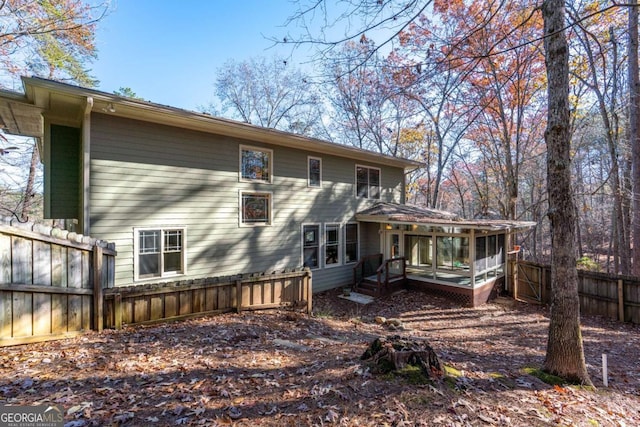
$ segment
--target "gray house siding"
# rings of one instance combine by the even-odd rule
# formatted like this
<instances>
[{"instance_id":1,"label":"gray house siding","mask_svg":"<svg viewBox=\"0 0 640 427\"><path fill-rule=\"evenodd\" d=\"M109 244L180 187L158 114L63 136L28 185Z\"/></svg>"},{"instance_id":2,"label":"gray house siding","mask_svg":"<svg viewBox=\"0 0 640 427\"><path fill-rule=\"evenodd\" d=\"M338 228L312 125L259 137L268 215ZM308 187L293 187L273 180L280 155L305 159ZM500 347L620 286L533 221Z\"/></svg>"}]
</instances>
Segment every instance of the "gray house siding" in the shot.
<instances>
[{"instance_id":1,"label":"gray house siding","mask_svg":"<svg viewBox=\"0 0 640 427\"><path fill-rule=\"evenodd\" d=\"M116 259L116 287L134 283L134 227L186 227L187 271L184 278L190 278L275 270L300 266L302 262L301 230L303 224L319 224L323 228L326 223L341 223L341 238L345 238L343 224L354 221L355 212L370 205L374 201L355 197L355 164L381 168L381 200L402 202L404 174L402 169L384 166L280 146L271 146L255 142L92 113L91 126L90 232L93 237L115 242L118 252ZM239 148L241 144L273 150L273 183L239 182ZM239 227L240 194L244 191L271 192L273 212L271 226ZM353 263L340 266L313 270L314 292L351 282ZM307 156L322 157L322 188L308 188L307 183ZM359 237L368 249L370 237L363 237L365 229L361 228Z\"/></svg>"}]
</instances>

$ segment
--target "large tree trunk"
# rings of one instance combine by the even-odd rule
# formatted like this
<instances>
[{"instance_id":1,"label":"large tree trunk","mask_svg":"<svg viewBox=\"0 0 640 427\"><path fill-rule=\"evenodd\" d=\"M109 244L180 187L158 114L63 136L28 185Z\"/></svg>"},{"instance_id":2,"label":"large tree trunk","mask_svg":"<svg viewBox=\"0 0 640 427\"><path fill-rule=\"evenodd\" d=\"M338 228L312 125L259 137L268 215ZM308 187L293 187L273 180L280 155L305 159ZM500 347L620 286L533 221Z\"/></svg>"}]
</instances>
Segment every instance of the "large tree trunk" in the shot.
<instances>
[{"instance_id":1,"label":"large tree trunk","mask_svg":"<svg viewBox=\"0 0 640 427\"><path fill-rule=\"evenodd\" d=\"M629 7L629 32L628 55L629 60L628 67L629 91L630 95L629 102L629 129L628 133L629 141L632 147L632 170L633 206L632 229L632 242L633 246L632 255L632 273L637 276L640 275L640 132L639 128L640 100L640 89L638 55L638 15L637 0L632 0L628 2L634 6Z\"/></svg>"},{"instance_id":2,"label":"large tree trunk","mask_svg":"<svg viewBox=\"0 0 640 427\"><path fill-rule=\"evenodd\" d=\"M570 132L569 126L570 122L568 97L569 89L568 46L564 31L565 21L564 0L545 0L542 6L545 38L544 42L548 87L548 114L545 135L547 146L547 165L549 204L549 216L551 224L552 253L551 268L552 292L552 302L547 350L544 368L546 371L572 381L591 384L586 368L581 337L577 274L575 252L575 218L576 212L571 189Z\"/></svg>"}]
</instances>

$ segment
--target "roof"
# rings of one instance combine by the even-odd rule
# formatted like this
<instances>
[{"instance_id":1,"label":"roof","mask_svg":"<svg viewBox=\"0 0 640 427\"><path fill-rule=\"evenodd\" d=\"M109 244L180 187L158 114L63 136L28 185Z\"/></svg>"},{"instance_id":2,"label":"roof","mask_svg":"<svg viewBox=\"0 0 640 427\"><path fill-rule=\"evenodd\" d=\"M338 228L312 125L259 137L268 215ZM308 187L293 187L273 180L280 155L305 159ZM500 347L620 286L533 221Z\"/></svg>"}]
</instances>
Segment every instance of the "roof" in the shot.
<instances>
[{"instance_id":1,"label":"roof","mask_svg":"<svg viewBox=\"0 0 640 427\"><path fill-rule=\"evenodd\" d=\"M488 230L513 230L533 228L537 223L529 221L479 219L471 220L463 219L452 213L413 205L384 202L378 202L374 205L355 214L358 221L371 222L382 222L412 224L426 224L434 226L452 226Z\"/></svg>"},{"instance_id":2,"label":"roof","mask_svg":"<svg viewBox=\"0 0 640 427\"><path fill-rule=\"evenodd\" d=\"M22 77L25 95L0 90L0 124L10 133L41 138L44 134L43 113L52 122L80 128L85 115L90 112L98 113L150 122L231 137L300 149L353 159L360 161L403 168L406 172L423 166L420 162L381 154L353 147L232 120L141 100L133 99L95 90L35 77Z\"/></svg>"}]
</instances>

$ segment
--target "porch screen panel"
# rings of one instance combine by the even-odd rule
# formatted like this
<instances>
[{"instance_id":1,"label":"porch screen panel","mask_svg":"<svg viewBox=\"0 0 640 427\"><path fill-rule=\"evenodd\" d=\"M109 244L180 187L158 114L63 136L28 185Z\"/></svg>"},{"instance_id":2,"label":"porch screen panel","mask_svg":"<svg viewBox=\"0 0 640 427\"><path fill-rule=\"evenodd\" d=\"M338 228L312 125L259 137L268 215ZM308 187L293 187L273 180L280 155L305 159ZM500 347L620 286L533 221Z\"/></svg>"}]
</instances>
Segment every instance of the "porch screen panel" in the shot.
<instances>
[{"instance_id":1,"label":"porch screen panel","mask_svg":"<svg viewBox=\"0 0 640 427\"><path fill-rule=\"evenodd\" d=\"M475 267L476 272L484 271L487 267L486 260L486 239L485 235L480 237L476 237L475 242L475 250L476 254Z\"/></svg>"}]
</instances>

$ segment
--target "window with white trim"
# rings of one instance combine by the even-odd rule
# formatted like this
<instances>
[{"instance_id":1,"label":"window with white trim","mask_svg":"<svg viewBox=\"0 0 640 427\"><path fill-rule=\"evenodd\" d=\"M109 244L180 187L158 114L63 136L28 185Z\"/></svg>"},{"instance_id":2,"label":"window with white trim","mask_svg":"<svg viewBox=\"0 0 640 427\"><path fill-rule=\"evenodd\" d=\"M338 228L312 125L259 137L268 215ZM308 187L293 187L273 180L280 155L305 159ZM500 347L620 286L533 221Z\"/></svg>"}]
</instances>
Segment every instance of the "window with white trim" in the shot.
<instances>
[{"instance_id":1,"label":"window with white trim","mask_svg":"<svg viewBox=\"0 0 640 427\"><path fill-rule=\"evenodd\" d=\"M320 158L308 156L308 187L322 187L322 159Z\"/></svg>"},{"instance_id":2,"label":"window with white trim","mask_svg":"<svg viewBox=\"0 0 640 427\"><path fill-rule=\"evenodd\" d=\"M173 276L186 273L186 253L185 249L186 241L186 229L183 227L166 228L134 229L135 239L134 249L135 253L135 280L151 278Z\"/></svg>"},{"instance_id":3,"label":"window with white trim","mask_svg":"<svg viewBox=\"0 0 640 427\"><path fill-rule=\"evenodd\" d=\"M325 256L325 266L341 265L340 224L325 224L324 240Z\"/></svg>"},{"instance_id":4,"label":"window with white trim","mask_svg":"<svg viewBox=\"0 0 640 427\"><path fill-rule=\"evenodd\" d=\"M273 151L268 149L240 145L240 181L254 181L268 183L272 183L273 155Z\"/></svg>"},{"instance_id":5,"label":"window with white trim","mask_svg":"<svg viewBox=\"0 0 640 427\"><path fill-rule=\"evenodd\" d=\"M345 232L344 244L345 250L345 263L354 263L358 261L358 223L347 223L344 228Z\"/></svg>"},{"instance_id":6,"label":"window with white trim","mask_svg":"<svg viewBox=\"0 0 640 427\"><path fill-rule=\"evenodd\" d=\"M316 269L320 267L320 226L317 224L307 224L302 226L302 234L303 266L312 269Z\"/></svg>"},{"instance_id":7,"label":"window with white trim","mask_svg":"<svg viewBox=\"0 0 640 427\"><path fill-rule=\"evenodd\" d=\"M240 224L244 226L250 226L271 225L272 217L272 194L268 192L240 192Z\"/></svg>"},{"instance_id":8,"label":"window with white trim","mask_svg":"<svg viewBox=\"0 0 640 427\"><path fill-rule=\"evenodd\" d=\"M380 199L380 177L381 173L379 168L375 168L357 165L356 166L356 193L357 197L360 197L374 199Z\"/></svg>"}]
</instances>

